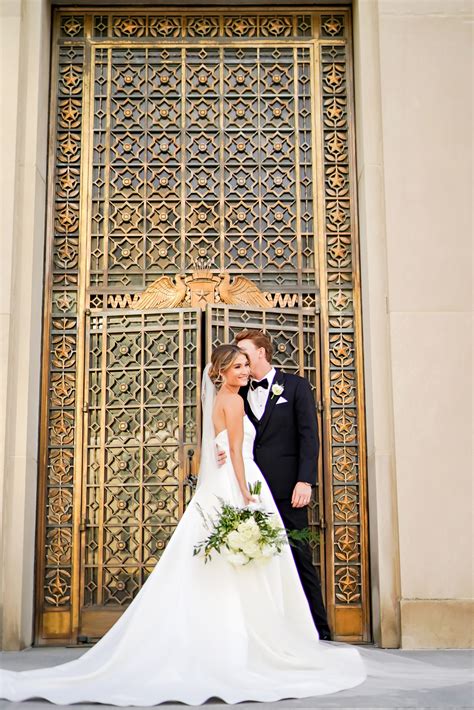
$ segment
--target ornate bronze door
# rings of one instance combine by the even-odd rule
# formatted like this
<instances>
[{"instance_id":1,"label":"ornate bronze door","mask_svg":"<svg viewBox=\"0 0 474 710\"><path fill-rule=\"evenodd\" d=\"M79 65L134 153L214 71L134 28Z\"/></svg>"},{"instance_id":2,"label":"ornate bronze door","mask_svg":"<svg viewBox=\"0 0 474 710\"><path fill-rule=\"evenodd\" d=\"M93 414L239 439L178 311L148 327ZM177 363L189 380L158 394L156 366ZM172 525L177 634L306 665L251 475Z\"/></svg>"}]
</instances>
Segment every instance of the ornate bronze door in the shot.
<instances>
[{"instance_id":1,"label":"ornate bronze door","mask_svg":"<svg viewBox=\"0 0 474 710\"><path fill-rule=\"evenodd\" d=\"M321 543L314 553L324 581L331 622L338 638L361 641L370 638L360 297L356 223L351 90L350 11L340 6L332 10L214 10L165 13L152 7L134 11L61 9L55 13L52 72L49 212L46 269L41 445L39 485L36 608L36 643L73 643L102 635L135 595L157 560L189 498L188 477L198 465L200 372L211 343L227 338L240 324L263 324L277 339L277 363L310 377L318 404L323 446L318 493L311 510L311 524L319 528Z\"/></svg>"}]
</instances>

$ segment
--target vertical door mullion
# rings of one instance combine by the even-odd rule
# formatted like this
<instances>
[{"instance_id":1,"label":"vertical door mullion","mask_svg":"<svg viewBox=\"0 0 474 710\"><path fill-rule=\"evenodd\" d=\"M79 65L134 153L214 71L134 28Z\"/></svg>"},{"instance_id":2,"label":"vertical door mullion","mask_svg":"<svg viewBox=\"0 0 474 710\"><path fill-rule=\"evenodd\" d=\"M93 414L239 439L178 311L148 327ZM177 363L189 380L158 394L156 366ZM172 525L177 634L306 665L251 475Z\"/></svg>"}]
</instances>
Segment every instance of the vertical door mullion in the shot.
<instances>
[{"instance_id":1,"label":"vertical door mullion","mask_svg":"<svg viewBox=\"0 0 474 710\"><path fill-rule=\"evenodd\" d=\"M184 514L184 481L186 474L186 459L185 444L184 419L185 394L184 391L184 367L185 363L184 338L184 313L180 310L179 315L178 340L178 356L180 365L178 376L178 430L179 434L178 447L178 458L179 462L178 473L178 504L179 518Z\"/></svg>"}]
</instances>

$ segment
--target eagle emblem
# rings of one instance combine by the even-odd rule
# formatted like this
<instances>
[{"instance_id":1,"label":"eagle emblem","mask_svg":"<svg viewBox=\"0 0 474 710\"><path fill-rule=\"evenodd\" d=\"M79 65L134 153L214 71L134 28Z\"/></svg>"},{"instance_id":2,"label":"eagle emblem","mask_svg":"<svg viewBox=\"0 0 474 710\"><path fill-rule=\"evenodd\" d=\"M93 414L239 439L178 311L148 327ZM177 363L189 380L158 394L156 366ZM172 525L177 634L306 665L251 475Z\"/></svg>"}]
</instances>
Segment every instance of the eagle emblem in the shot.
<instances>
[{"instance_id":1,"label":"eagle emblem","mask_svg":"<svg viewBox=\"0 0 474 710\"><path fill-rule=\"evenodd\" d=\"M176 308L182 305L186 297L186 285L181 276L176 275L174 279L169 276L163 276L154 281L139 297L134 304L134 308L139 309L159 309Z\"/></svg>"},{"instance_id":2,"label":"eagle emblem","mask_svg":"<svg viewBox=\"0 0 474 710\"><path fill-rule=\"evenodd\" d=\"M223 272L218 276L210 271L196 270L190 276L185 278L180 275L172 276L162 276L157 279L140 294L133 303L133 307L138 310L147 309L169 309L193 305L204 307L206 303L212 303L218 301L230 305L264 308L270 308L272 304L267 295L260 290L257 285L247 278L240 275L231 280L229 273ZM199 298L193 300L193 294L195 289Z\"/></svg>"},{"instance_id":3,"label":"eagle emblem","mask_svg":"<svg viewBox=\"0 0 474 710\"><path fill-rule=\"evenodd\" d=\"M219 296L222 302L229 305L256 306L260 308L270 308L271 304L265 294L259 289L257 285L247 278L243 276L236 276L231 283L230 276L226 271L221 275L222 279L218 287Z\"/></svg>"}]
</instances>

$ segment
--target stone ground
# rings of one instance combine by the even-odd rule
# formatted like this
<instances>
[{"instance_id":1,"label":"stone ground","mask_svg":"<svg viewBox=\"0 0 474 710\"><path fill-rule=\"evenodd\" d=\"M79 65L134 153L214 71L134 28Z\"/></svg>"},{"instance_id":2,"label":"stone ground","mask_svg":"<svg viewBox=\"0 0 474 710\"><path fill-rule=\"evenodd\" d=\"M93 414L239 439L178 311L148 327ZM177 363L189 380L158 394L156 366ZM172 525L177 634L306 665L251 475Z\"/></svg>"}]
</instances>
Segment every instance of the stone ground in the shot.
<instances>
[{"instance_id":1,"label":"stone ground","mask_svg":"<svg viewBox=\"0 0 474 710\"><path fill-rule=\"evenodd\" d=\"M328 696L298 700L288 700L272 703L243 703L233 706L241 710L284 710L292 708L306 709L319 708L337 708L347 710L355 710L361 708L376 710L389 710L397 708L406 708L447 710L469 708L474 708L474 684L466 683L439 688L428 688L425 683L423 687L415 687L410 690L396 690L389 686L378 687L369 679L364 685ZM474 655L468 650L404 651L372 648L365 648L365 653L374 654L374 658L387 663L387 668L396 657L426 662L440 669L440 674L445 669L455 669L465 671L467 676L474 667ZM18 652L2 653L0 667L12 670L25 670L55 665L69 661L81 655L83 649L49 647L51 648L31 648ZM16 703L0 700L0 710L44 710L62 708L66 710L72 707L78 710L100 710L114 707L101 704L82 703L71 706L61 706L52 704L44 700L32 700ZM187 706L180 704L166 703L160 706L168 710L180 709L184 710ZM210 700L204 707L223 706L223 702Z\"/></svg>"}]
</instances>

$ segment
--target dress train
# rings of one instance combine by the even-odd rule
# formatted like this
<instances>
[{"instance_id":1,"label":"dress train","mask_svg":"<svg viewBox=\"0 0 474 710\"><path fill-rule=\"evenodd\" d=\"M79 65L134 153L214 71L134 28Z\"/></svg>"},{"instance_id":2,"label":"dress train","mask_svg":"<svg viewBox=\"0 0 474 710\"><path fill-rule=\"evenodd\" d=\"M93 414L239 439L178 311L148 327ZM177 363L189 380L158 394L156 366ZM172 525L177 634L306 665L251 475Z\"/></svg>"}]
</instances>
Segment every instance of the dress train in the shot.
<instances>
[{"instance_id":1,"label":"dress train","mask_svg":"<svg viewBox=\"0 0 474 710\"><path fill-rule=\"evenodd\" d=\"M263 563L252 563L244 567L234 567L218 554L206 565L201 557L192 555L194 545L208 535L198 506L209 513L219 507L218 497L241 506L242 499L228 455L228 462L220 470L215 466L203 480L158 563L128 608L103 638L79 658L54 667L20 672L0 670L0 697L15 701L38 697L60 704L96 702L121 706L151 706L170 700L198 706L214 696L232 704L249 700L266 701L324 695L361 684L367 675L364 664L356 647L320 642L288 545L280 554ZM262 481L262 502L267 510L279 514L269 489L252 456L254 429L250 421L244 417L244 463L248 482ZM228 453L228 438L225 430L215 438Z\"/></svg>"}]
</instances>

